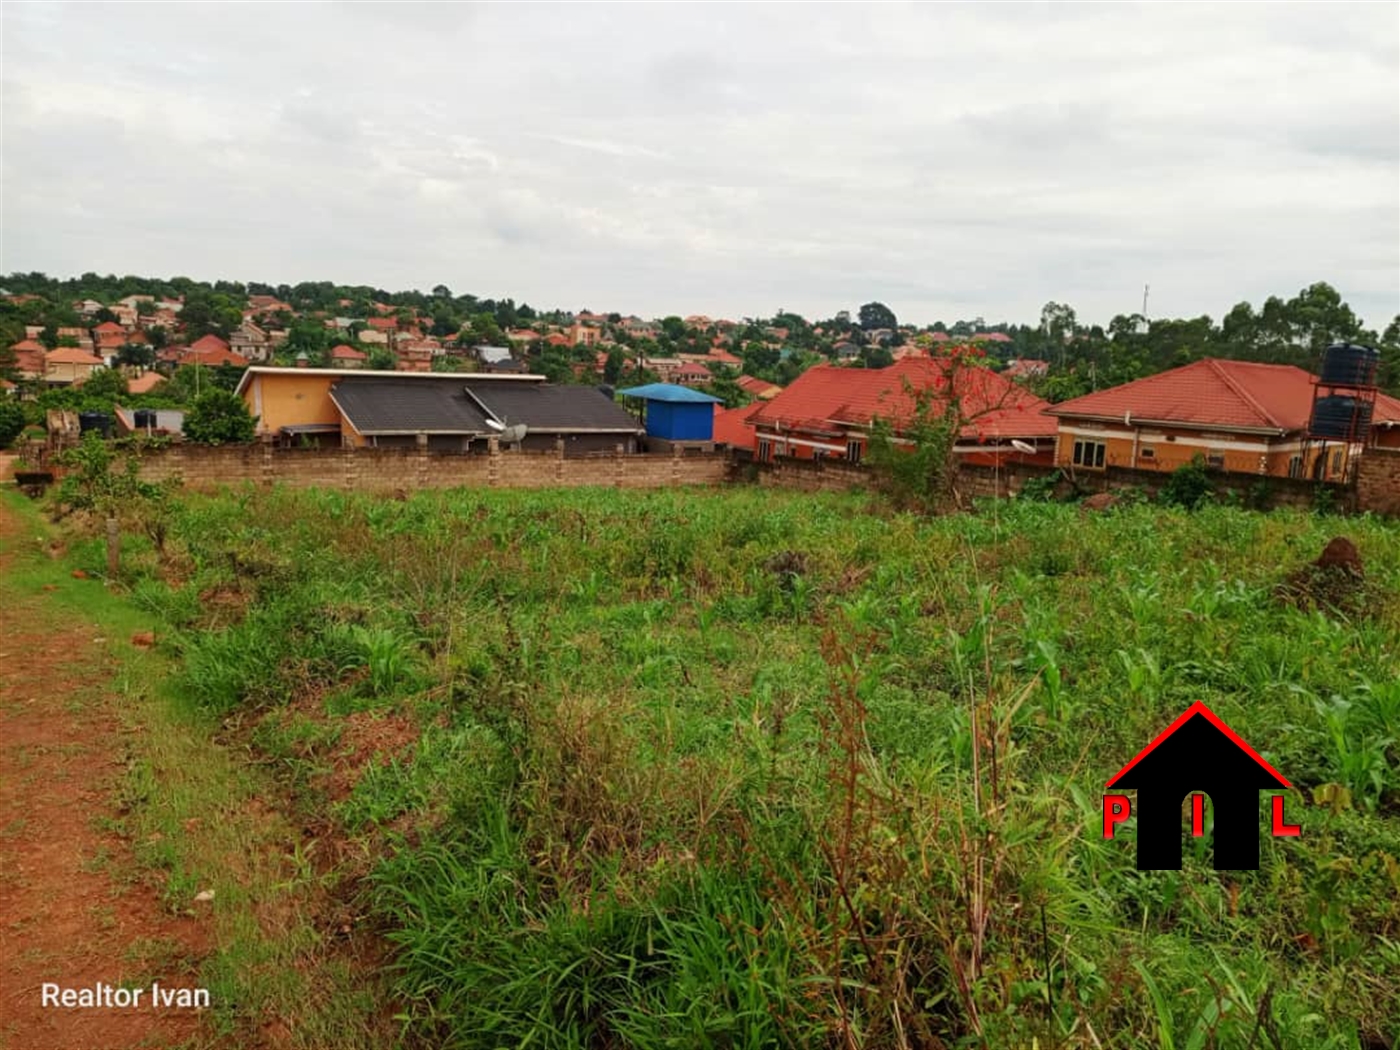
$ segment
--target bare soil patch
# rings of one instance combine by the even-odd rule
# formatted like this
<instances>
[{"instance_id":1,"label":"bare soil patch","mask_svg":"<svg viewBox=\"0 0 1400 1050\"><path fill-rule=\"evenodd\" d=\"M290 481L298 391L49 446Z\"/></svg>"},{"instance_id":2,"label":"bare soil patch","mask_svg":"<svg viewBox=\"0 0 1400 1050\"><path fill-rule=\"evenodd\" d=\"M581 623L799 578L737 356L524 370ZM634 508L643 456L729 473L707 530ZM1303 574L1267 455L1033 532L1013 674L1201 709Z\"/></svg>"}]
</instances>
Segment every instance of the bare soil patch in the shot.
<instances>
[{"instance_id":1,"label":"bare soil patch","mask_svg":"<svg viewBox=\"0 0 1400 1050\"><path fill-rule=\"evenodd\" d=\"M200 1028L197 1010L151 1009L149 987L154 980L166 987L196 987L198 963L208 948L207 918L170 914L157 887L138 876L130 844L114 830L119 813L113 799L125 771L126 746L100 638L92 625L72 617L60 619L35 599L7 592L0 600L0 826L0 1048L20 1050L174 1046L189 1040ZM147 988L141 1009L43 1007L40 992L45 981L80 990L101 984ZM12 537L21 526L0 504L0 540ZM0 554L0 580L8 569Z\"/></svg>"}]
</instances>

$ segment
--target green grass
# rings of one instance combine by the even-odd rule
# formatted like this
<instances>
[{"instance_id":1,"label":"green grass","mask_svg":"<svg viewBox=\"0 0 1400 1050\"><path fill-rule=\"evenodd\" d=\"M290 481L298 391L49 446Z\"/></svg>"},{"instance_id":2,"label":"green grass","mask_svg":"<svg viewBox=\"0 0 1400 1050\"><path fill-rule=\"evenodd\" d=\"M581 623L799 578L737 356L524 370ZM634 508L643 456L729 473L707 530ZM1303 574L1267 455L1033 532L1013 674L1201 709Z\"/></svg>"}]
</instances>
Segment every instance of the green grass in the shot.
<instances>
[{"instance_id":1,"label":"green grass","mask_svg":"<svg viewBox=\"0 0 1400 1050\"><path fill-rule=\"evenodd\" d=\"M232 726L253 765L229 760L226 776L269 775L344 844L340 884L391 945L397 1019L407 1043L449 1047L775 1046L1376 1047L1400 1037L1400 531L1379 519L1131 506L1091 517L1061 505L1004 505L997 512L932 519L886 514L859 497L759 491L421 493L403 502L337 493L240 490L175 507L165 563L133 541L122 584L143 616L159 619L174 698L196 727ZM1293 782L1287 808L1303 837L1264 841L1258 872L1214 872L1205 844L1187 840L1182 872L1136 872L1132 825L1112 843L1098 834L1103 782L1194 700L1203 700ZM1276 587L1337 533L1350 535L1366 558L1368 610L1350 615L1303 610L1278 599ZM225 958L215 977L274 1001L295 994L282 967L299 950L250 936L267 954ZM417 727L408 748L368 751L343 798L325 785L356 733L374 735L394 718ZM209 594L240 595L236 615L213 614ZM74 558L101 570L100 544L77 545Z\"/></svg>"}]
</instances>

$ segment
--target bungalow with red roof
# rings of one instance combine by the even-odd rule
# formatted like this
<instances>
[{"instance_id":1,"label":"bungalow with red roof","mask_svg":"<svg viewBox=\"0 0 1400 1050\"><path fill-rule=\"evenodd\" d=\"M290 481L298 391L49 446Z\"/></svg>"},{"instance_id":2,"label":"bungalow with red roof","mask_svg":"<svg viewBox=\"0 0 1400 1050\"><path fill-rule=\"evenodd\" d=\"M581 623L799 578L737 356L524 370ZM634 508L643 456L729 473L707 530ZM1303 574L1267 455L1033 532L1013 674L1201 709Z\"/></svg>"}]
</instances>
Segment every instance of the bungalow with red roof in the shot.
<instances>
[{"instance_id":1,"label":"bungalow with red roof","mask_svg":"<svg viewBox=\"0 0 1400 1050\"><path fill-rule=\"evenodd\" d=\"M753 397L762 400L770 400L780 394L784 388L753 376L743 375L736 380L738 386Z\"/></svg>"},{"instance_id":2,"label":"bungalow with red roof","mask_svg":"<svg viewBox=\"0 0 1400 1050\"><path fill-rule=\"evenodd\" d=\"M1309 434L1316 377L1294 366L1205 358L1185 366L1058 404L1048 410L1060 421L1055 463L1065 469L1097 471L1112 466L1172 472L1199 455L1214 469L1250 475L1338 480L1345 476L1346 464L1361 448L1341 441L1314 439ZM1400 425L1400 401L1378 393L1372 421L1372 439L1393 420Z\"/></svg>"},{"instance_id":3,"label":"bungalow with red roof","mask_svg":"<svg viewBox=\"0 0 1400 1050\"><path fill-rule=\"evenodd\" d=\"M342 369L361 369L367 366L368 355L346 344L341 344L336 346L330 351L329 356L331 367Z\"/></svg>"},{"instance_id":4,"label":"bungalow with red roof","mask_svg":"<svg viewBox=\"0 0 1400 1050\"><path fill-rule=\"evenodd\" d=\"M260 363L269 360L272 355L272 341L266 330L250 320L246 320L232 332L229 344L230 350L250 362Z\"/></svg>"},{"instance_id":5,"label":"bungalow with red roof","mask_svg":"<svg viewBox=\"0 0 1400 1050\"><path fill-rule=\"evenodd\" d=\"M74 347L60 347L46 354L44 380L51 385L79 385L86 381L95 372L105 367L103 359L94 355L83 349Z\"/></svg>"},{"instance_id":6,"label":"bungalow with red roof","mask_svg":"<svg viewBox=\"0 0 1400 1050\"><path fill-rule=\"evenodd\" d=\"M220 337L211 333L202 337L182 352L176 359L176 363L180 366L199 365L207 367L216 367L222 365L230 365L236 367L244 367L248 364L247 360L232 352L227 342Z\"/></svg>"},{"instance_id":7,"label":"bungalow with red roof","mask_svg":"<svg viewBox=\"0 0 1400 1050\"><path fill-rule=\"evenodd\" d=\"M153 370L148 370L135 377L128 379L128 392L132 395L136 395L149 393L166 381L166 377Z\"/></svg>"},{"instance_id":8,"label":"bungalow with red roof","mask_svg":"<svg viewBox=\"0 0 1400 1050\"><path fill-rule=\"evenodd\" d=\"M35 340L27 338L12 345L10 349L14 352L16 371L21 379L37 379L43 377L46 371L46 347Z\"/></svg>"},{"instance_id":9,"label":"bungalow with red roof","mask_svg":"<svg viewBox=\"0 0 1400 1050\"><path fill-rule=\"evenodd\" d=\"M897 444L916 414L918 396L929 395L935 411L954 397L965 421L955 450L965 462L1050 462L1056 434L1056 421L1043 413L1048 403L979 364L953 369L946 360L912 356L884 369L862 369L823 364L807 370L772 400L766 402L750 417L755 429L756 455L762 461L778 454L801 458L841 457L860 463L868 448L870 429L877 418L891 422ZM1035 453L1011 451L1013 440L1033 446Z\"/></svg>"},{"instance_id":10,"label":"bungalow with red roof","mask_svg":"<svg viewBox=\"0 0 1400 1050\"><path fill-rule=\"evenodd\" d=\"M702 385L711 381L712 375L709 369L703 364L691 361L682 363L673 373L674 381L681 385L690 386Z\"/></svg>"},{"instance_id":11,"label":"bungalow with red roof","mask_svg":"<svg viewBox=\"0 0 1400 1050\"><path fill-rule=\"evenodd\" d=\"M122 326L113 322L103 322L92 329L95 352L100 356L113 353L128 342L128 334Z\"/></svg>"}]
</instances>

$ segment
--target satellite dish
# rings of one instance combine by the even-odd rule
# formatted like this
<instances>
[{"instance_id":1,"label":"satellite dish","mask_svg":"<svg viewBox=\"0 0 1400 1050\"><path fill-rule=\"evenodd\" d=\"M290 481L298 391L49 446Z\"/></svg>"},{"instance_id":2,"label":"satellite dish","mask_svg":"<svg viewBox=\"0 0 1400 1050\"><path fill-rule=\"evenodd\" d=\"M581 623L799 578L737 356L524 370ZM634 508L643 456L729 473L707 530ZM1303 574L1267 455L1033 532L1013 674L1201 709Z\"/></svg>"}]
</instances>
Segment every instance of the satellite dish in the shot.
<instances>
[{"instance_id":1,"label":"satellite dish","mask_svg":"<svg viewBox=\"0 0 1400 1050\"><path fill-rule=\"evenodd\" d=\"M1036 450L1033 446L1023 441L1018 440L1014 440L1010 443L1014 449L1026 454L1035 454Z\"/></svg>"},{"instance_id":2,"label":"satellite dish","mask_svg":"<svg viewBox=\"0 0 1400 1050\"><path fill-rule=\"evenodd\" d=\"M498 432L502 432L506 430L505 425L494 419L489 418L485 420L486 425L493 430Z\"/></svg>"},{"instance_id":3,"label":"satellite dish","mask_svg":"<svg viewBox=\"0 0 1400 1050\"><path fill-rule=\"evenodd\" d=\"M525 424L517 424L503 428L501 432L501 440L507 443L514 444L518 444L522 442L525 437L527 432L527 428Z\"/></svg>"}]
</instances>

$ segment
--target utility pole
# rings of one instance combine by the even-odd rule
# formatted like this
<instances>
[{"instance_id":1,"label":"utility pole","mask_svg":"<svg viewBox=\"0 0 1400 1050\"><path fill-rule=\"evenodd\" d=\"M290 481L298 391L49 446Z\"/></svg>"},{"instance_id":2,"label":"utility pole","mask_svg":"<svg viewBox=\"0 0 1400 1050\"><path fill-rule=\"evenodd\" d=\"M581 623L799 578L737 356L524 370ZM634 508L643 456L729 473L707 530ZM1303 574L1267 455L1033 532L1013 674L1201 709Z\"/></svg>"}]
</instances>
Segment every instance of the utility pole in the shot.
<instances>
[{"instance_id":1,"label":"utility pole","mask_svg":"<svg viewBox=\"0 0 1400 1050\"><path fill-rule=\"evenodd\" d=\"M1145 320L1147 318L1148 298L1150 288L1150 284L1145 284L1144 288L1142 310L1142 315Z\"/></svg>"}]
</instances>

